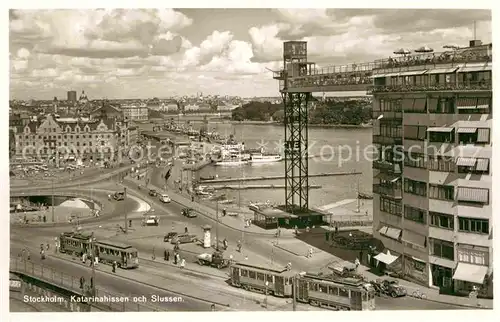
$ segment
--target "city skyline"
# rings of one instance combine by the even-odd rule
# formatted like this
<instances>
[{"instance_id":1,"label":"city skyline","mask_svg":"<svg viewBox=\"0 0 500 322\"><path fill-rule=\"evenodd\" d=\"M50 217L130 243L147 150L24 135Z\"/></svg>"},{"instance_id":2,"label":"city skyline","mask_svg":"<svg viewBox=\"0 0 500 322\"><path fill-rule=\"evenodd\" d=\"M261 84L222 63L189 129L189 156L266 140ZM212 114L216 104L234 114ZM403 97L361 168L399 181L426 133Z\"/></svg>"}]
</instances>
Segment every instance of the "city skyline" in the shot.
<instances>
[{"instance_id":1,"label":"city skyline","mask_svg":"<svg viewBox=\"0 0 500 322\"><path fill-rule=\"evenodd\" d=\"M62 97L67 90L85 91L91 98L143 98L189 95L200 91L207 95L213 94L248 97L259 96L279 96L278 83L267 69L278 70L282 64L282 42L289 40L304 40L308 42L308 58L319 66L326 66L366 62L393 56L393 51L399 48L415 49L425 45L439 52L443 45L455 44L465 46L474 38L474 20L476 24L476 38L486 43L491 42L491 10L473 10L355 9L169 9L159 10L153 9L87 10L11 10L9 27L10 99L50 99L55 96Z\"/></svg>"}]
</instances>

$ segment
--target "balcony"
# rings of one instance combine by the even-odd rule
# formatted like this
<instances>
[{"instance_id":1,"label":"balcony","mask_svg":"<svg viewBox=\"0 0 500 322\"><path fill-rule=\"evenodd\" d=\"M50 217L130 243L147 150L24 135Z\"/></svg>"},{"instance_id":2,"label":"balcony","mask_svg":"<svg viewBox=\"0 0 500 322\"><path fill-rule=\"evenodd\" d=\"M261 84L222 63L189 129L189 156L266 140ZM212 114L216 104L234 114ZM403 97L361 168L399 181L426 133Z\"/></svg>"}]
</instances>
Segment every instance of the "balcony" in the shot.
<instances>
[{"instance_id":1,"label":"balcony","mask_svg":"<svg viewBox=\"0 0 500 322\"><path fill-rule=\"evenodd\" d=\"M394 92L432 92L455 91L473 92L474 91L492 91L492 84L491 80L485 80L478 82L457 83L437 84L420 84L390 85L382 85L368 86L367 93L371 94L375 93Z\"/></svg>"},{"instance_id":2,"label":"balcony","mask_svg":"<svg viewBox=\"0 0 500 322\"><path fill-rule=\"evenodd\" d=\"M397 137L393 137L380 135L373 135L372 138L374 144L391 145L402 145L403 141L402 140L402 136Z\"/></svg>"},{"instance_id":3,"label":"balcony","mask_svg":"<svg viewBox=\"0 0 500 322\"><path fill-rule=\"evenodd\" d=\"M372 162L372 168L378 170L382 172L394 174L401 174L402 165L401 163L391 162L384 160L376 160Z\"/></svg>"},{"instance_id":4,"label":"balcony","mask_svg":"<svg viewBox=\"0 0 500 322\"><path fill-rule=\"evenodd\" d=\"M380 69L399 68L425 65L434 68L438 65L447 64L451 64L453 65L461 63L484 63L492 61L492 44L470 47L455 50L440 52L424 53L420 54L408 55L392 58L379 60L375 61L375 65L374 69Z\"/></svg>"},{"instance_id":5,"label":"balcony","mask_svg":"<svg viewBox=\"0 0 500 322\"><path fill-rule=\"evenodd\" d=\"M400 121L403 119L403 115L402 110L396 111L379 111L373 110L372 113L372 119L377 119L381 116L386 120L391 120Z\"/></svg>"},{"instance_id":6,"label":"balcony","mask_svg":"<svg viewBox=\"0 0 500 322\"><path fill-rule=\"evenodd\" d=\"M402 197L402 190L400 186L384 184L373 184L373 193L377 193L378 194L387 196L396 199L401 199Z\"/></svg>"}]
</instances>

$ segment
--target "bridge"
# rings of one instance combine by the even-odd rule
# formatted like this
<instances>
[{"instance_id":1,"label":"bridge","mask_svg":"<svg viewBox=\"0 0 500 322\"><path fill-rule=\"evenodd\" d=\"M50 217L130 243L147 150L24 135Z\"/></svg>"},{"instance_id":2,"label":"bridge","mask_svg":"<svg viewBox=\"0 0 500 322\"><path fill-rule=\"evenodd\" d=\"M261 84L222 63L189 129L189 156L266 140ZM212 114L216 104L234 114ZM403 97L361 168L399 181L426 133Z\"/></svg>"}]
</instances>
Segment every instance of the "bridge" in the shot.
<instances>
[{"instance_id":1,"label":"bridge","mask_svg":"<svg viewBox=\"0 0 500 322\"><path fill-rule=\"evenodd\" d=\"M447 51L437 53L427 48L414 51L422 53L410 54L403 49L400 56L368 62L318 68L314 62L308 61L306 41L287 41L283 47L283 70L273 72L273 78L279 81L279 87L284 106L285 144L285 211L307 215L310 211L308 205L309 182L308 177L308 103L311 99L313 92L331 92L364 91L368 94L388 92L395 93L441 91L452 91L458 89L465 91L491 90L492 84L491 77L477 81L458 77L457 73L464 72L491 71L492 53L492 45L475 45L477 41L471 42L471 47L463 48L454 47ZM449 78L443 76L450 74ZM455 77L450 76L454 73Z\"/></svg>"}]
</instances>

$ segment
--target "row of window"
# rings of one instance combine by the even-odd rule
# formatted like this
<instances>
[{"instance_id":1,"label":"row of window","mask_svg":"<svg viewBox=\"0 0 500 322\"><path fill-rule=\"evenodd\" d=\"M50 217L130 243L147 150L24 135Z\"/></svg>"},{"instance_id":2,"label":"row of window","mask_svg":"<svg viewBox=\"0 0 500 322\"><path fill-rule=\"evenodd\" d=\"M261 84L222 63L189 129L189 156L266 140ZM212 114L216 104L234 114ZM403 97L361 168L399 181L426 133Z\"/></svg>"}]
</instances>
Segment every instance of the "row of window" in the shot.
<instances>
[{"instance_id":1,"label":"row of window","mask_svg":"<svg viewBox=\"0 0 500 322\"><path fill-rule=\"evenodd\" d=\"M454 114L457 109L459 114L487 114L491 113L492 107L492 97L464 97L442 96L430 96L427 98L400 98L380 99L374 110L382 112L399 112L403 111L406 113L426 113L428 112L434 114Z\"/></svg>"},{"instance_id":2,"label":"row of window","mask_svg":"<svg viewBox=\"0 0 500 322\"><path fill-rule=\"evenodd\" d=\"M344 297L348 298L349 296L349 290L341 287L338 287L330 285L326 285L319 283L309 282L309 289L312 291L319 292L336 296ZM351 291L352 293L356 293L355 291ZM352 294L353 297L356 294Z\"/></svg>"},{"instance_id":3,"label":"row of window","mask_svg":"<svg viewBox=\"0 0 500 322\"><path fill-rule=\"evenodd\" d=\"M459 262L463 262L478 265L482 265L486 266L489 265L489 251L487 247L483 247L474 245L462 244L457 244L457 258ZM453 243L448 241L433 238L429 238L430 246L430 254L434 256L443 258L448 259L454 261L455 259L455 253L454 255L455 248Z\"/></svg>"},{"instance_id":4,"label":"row of window","mask_svg":"<svg viewBox=\"0 0 500 322\"><path fill-rule=\"evenodd\" d=\"M489 234L489 219L481 219L462 217L457 217L459 225L458 231L468 233ZM454 217L453 215L435 212L430 211L428 216L429 218L429 225L445 229L453 230L455 226L454 223ZM426 223L427 211L422 209L405 205L404 208L404 217L407 219L424 224Z\"/></svg>"},{"instance_id":5,"label":"row of window","mask_svg":"<svg viewBox=\"0 0 500 322\"><path fill-rule=\"evenodd\" d=\"M459 144L490 144L490 128L439 128L435 130L430 130L427 126L409 125L404 125L404 139L423 141L427 139L429 142L436 143L455 143L455 139L457 136ZM388 129L386 127L385 131L396 134L399 133L400 127L396 126L393 126L394 130ZM394 135L389 137L395 137Z\"/></svg>"},{"instance_id":6,"label":"row of window","mask_svg":"<svg viewBox=\"0 0 500 322\"><path fill-rule=\"evenodd\" d=\"M51 147L60 146L68 146L68 142L48 142L46 145ZM28 142L20 142L19 145L22 146L34 146ZM45 145L43 144L36 144L35 142L35 148L37 148ZM100 141L100 145L103 146L105 145L105 141ZM80 142L78 140L75 144L76 146L80 146ZM93 146L93 142L88 142L88 146ZM87 146L87 143L83 141L82 146Z\"/></svg>"},{"instance_id":7,"label":"row of window","mask_svg":"<svg viewBox=\"0 0 500 322\"><path fill-rule=\"evenodd\" d=\"M442 156L431 156L420 153L410 152L405 152L404 161L404 165L408 167L412 167L426 169L434 171L450 172L454 172L457 167L457 173L485 174L489 174L489 159L485 158L463 158L468 160L468 164L461 163L459 158L456 159L452 157ZM471 161L468 159L474 159Z\"/></svg>"},{"instance_id":8,"label":"row of window","mask_svg":"<svg viewBox=\"0 0 500 322\"><path fill-rule=\"evenodd\" d=\"M401 216L402 212L402 206L400 201L388 198L381 196L380 199L380 210L394 215L398 215Z\"/></svg>"},{"instance_id":9,"label":"row of window","mask_svg":"<svg viewBox=\"0 0 500 322\"><path fill-rule=\"evenodd\" d=\"M81 137L78 135L73 135L69 134L71 135L59 135L49 136L51 135L46 136L38 135L38 139L60 139L62 138L67 139L67 138L71 139L75 138L78 139ZM111 134L104 135L106 134L89 134L88 136L89 139L94 138L111 138ZM25 135L24 139L27 140L35 140L37 139L36 135ZM81 135L83 139L87 138L87 136L85 135Z\"/></svg>"},{"instance_id":10,"label":"row of window","mask_svg":"<svg viewBox=\"0 0 500 322\"><path fill-rule=\"evenodd\" d=\"M404 192L407 193L425 197L432 199L446 200L451 201L455 200L455 190L453 186L430 184L427 190L427 183L422 181L413 180L405 177L404 182ZM457 201L487 204L489 203L489 189L483 188L479 188L459 187L458 193L456 199ZM428 189L430 193L426 193Z\"/></svg>"}]
</instances>

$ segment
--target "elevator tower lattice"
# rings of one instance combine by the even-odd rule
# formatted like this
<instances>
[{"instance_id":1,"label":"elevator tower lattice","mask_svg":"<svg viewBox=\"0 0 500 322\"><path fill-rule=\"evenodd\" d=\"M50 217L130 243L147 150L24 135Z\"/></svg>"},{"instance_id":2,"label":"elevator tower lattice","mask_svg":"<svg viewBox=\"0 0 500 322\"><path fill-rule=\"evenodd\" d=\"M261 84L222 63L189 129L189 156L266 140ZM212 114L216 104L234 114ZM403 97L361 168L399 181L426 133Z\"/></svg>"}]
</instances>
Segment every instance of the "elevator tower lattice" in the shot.
<instances>
[{"instance_id":1,"label":"elevator tower lattice","mask_svg":"<svg viewBox=\"0 0 500 322\"><path fill-rule=\"evenodd\" d=\"M311 92L288 92L288 78L306 76L314 67L314 63L307 62L307 42L299 41L284 42L283 69L279 74L274 76L274 78L280 80L280 90L284 106L284 114L285 136L284 148L285 162L285 203L286 211L293 213L298 212L307 212L309 204L308 161L308 103L312 97Z\"/></svg>"}]
</instances>

